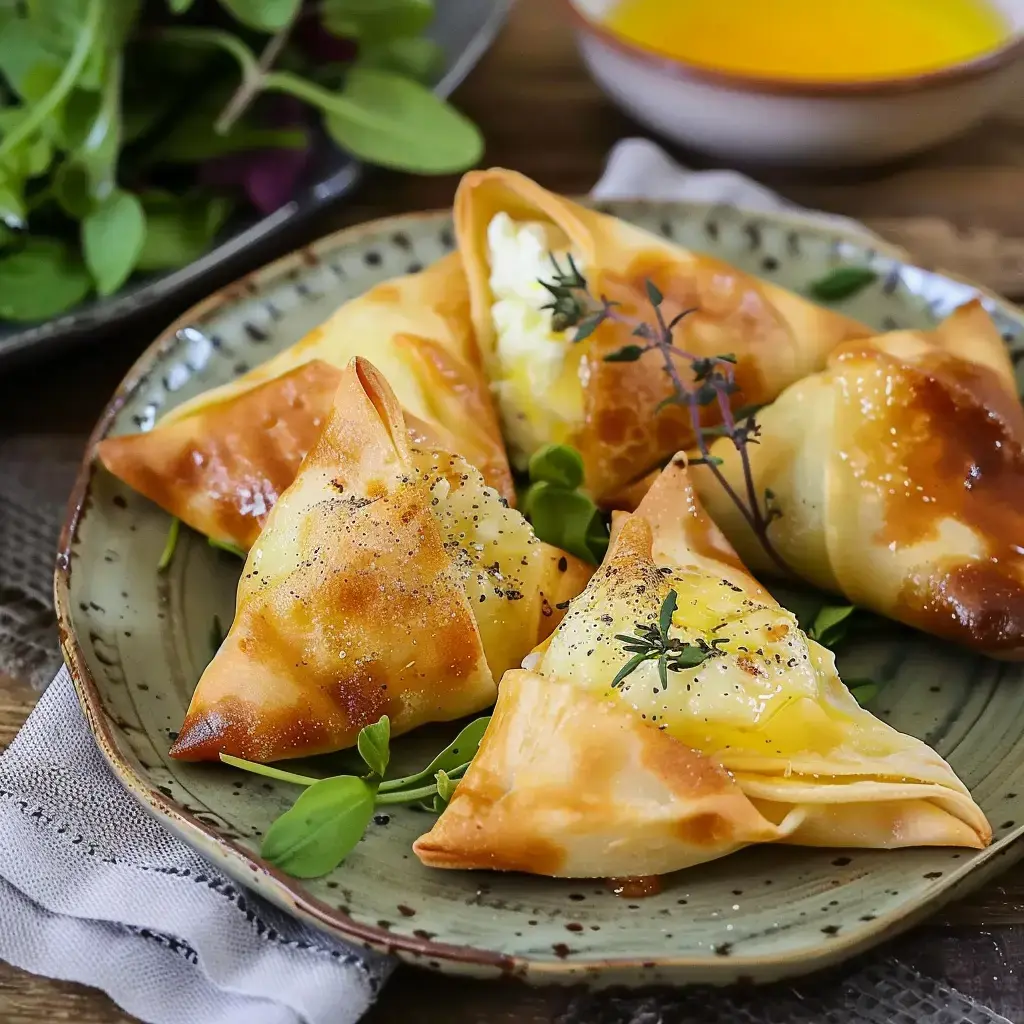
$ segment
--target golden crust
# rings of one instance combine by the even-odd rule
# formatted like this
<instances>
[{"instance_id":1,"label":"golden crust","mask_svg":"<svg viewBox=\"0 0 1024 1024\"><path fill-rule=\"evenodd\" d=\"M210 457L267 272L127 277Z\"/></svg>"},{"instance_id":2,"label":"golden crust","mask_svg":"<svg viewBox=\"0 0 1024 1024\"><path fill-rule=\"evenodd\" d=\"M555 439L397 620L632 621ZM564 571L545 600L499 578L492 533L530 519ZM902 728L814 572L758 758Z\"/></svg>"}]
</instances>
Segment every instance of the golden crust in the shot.
<instances>
[{"instance_id":1,"label":"golden crust","mask_svg":"<svg viewBox=\"0 0 1024 1024\"><path fill-rule=\"evenodd\" d=\"M747 843L774 839L779 831L758 813L724 770L637 716L623 714L615 703L528 671L508 671L501 682L498 701L483 743L453 799L432 830L414 843L414 851L426 866L520 871L562 877L614 877L662 874L718 857Z\"/></svg>"},{"instance_id":2,"label":"golden crust","mask_svg":"<svg viewBox=\"0 0 1024 1024\"><path fill-rule=\"evenodd\" d=\"M360 728L386 714L396 735L428 722L455 719L480 710L494 701L496 676L536 645L561 613L541 589L582 587L588 574L565 556L565 570L551 569L552 552L535 540L519 513L504 507L475 470L456 454L412 447L402 412L384 378L366 360L355 360L343 373L329 421L290 486L275 505L245 564L231 630L199 683L172 754L186 760L214 759L222 752L261 761L323 753L352 745ZM500 545L486 551L494 566L483 570L461 537L473 529L463 510L474 506L506 517Z\"/></svg>"},{"instance_id":3,"label":"golden crust","mask_svg":"<svg viewBox=\"0 0 1024 1024\"><path fill-rule=\"evenodd\" d=\"M342 306L331 318L288 349L233 382L207 391L171 411L149 432L106 439L99 447L99 457L110 471L200 532L246 549L251 544L275 499L289 484L329 413L341 372L353 356L369 356L389 381L407 415L480 470L486 482L514 504L515 490L488 384L481 370L468 313L468 293L458 256L454 253L423 272L387 282Z\"/></svg>"},{"instance_id":4,"label":"golden crust","mask_svg":"<svg viewBox=\"0 0 1024 1024\"><path fill-rule=\"evenodd\" d=\"M190 417L152 431L108 438L98 444L98 457L106 469L183 522L213 539L247 548L254 542L274 503L292 482L305 455L314 444L329 413L341 378L341 371L320 361L312 361L255 387L239 396L210 404Z\"/></svg>"},{"instance_id":5,"label":"golden crust","mask_svg":"<svg viewBox=\"0 0 1024 1024\"><path fill-rule=\"evenodd\" d=\"M858 605L998 658L1024 658L1024 560L1017 545L1024 530L1024 419L1010 360L996 327L977 301L961 307L934 331L899 331L839 347L825 370L793 386L759 414L762 441L751 452L758 494L770 487L783 514L772 526L773 543L800 573L817 585L843 594ZM749 564L766 571L772 568L710 474L699 468L694 477L705 503ZM729 481L738 483L742 471L734 450L719 442L712 449Z\"/></svg>"},{"instance_id":6,"label":"golden crust","mask_svg":"<svg viewBox=\"0 0 1024 1024\"><path fill-rule=\"evenodd\" d=\"M651 279L663 293L666 319L689 308L695 310L676 328L677 345L702 357L729 352L738 356L736 405L768 402L792 382L823 367L827 354L841 341L870 334L868 328L710 257L690 252L621 221L552 194L521 174L501 169L470 172L463 177L455 199L455 226L468 280L472 317L484 364L495 374L496 335L491 313L487 229L494 214L504 212L517 220L542 221L559 227L584 262L591 291L620 303L619 312L627 316L650 317L643 279ZM693 439L688 415L675 405L658 411L658 404L671 393L659 354L652 352L633 363L606 363L603 357L630 342L630 326L608 321L572 351L579 361L577 386L582 392L583 417L567 438L585 456L587 485L601 502L614 496L640 473L662 462Z\"/></svg>"},{"instance_id":7,"label":"golden crust","mask_svg":"<svg viewBox=\"0 0 1024 1024\"><path fill-rule=\"evenodd\" d=\"M992 834L984 815L944 760L918 740L897 733L860 707L839 680L830 654L802 635L793 618L751 577L695 497L683 456L676 456L650 489L634 515L616 514L608 556L553 635L527 659L528 670L507 672L500 685L498 704L478 754L434 828L414 844L415 853L429 866L523 871L568 877L608 877L665 873L721 856L745 844L774 841L831 846L987 845ZM667 684L642 665L616 689L609 682L624 657L614 638L638 621L654 621L670 588L679 599L672 627L702 633L720 645L719 654L693 669L670 673ZM764 717L761 712L777 694L781 698Z\"/></svg>"}]
</instances>

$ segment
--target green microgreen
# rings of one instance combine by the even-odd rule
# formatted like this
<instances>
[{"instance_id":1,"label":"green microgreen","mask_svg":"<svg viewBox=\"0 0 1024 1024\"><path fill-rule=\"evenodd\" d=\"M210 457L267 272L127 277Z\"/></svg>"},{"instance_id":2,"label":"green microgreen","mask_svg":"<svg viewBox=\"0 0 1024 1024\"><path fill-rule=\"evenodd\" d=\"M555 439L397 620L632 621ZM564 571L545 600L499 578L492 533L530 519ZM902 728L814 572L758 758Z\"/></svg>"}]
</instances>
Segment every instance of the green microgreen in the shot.
<instances>
[{"instance_id":1,"label":"green microgreen","mask_svg":"<svg viewBox=\"0 0 1024 1024\"><path fill-rule=\"evenodd\" d=\"M181 521L175 517L171 521L163 550L157 564L157 571L162 572L166 571L172 563L179 539L181 527Z\"/></svg>"},{"instance_id":2,"label":"green microgreen","mask_svg":"<svg viewBox=\"0 0 1024 1024\"><path fill-rule=\"evenodd\" d=\"M247 552L233 543L212 537L208 537L207 540L210 547L230 554L243 560L247 558Z\"/></svg>"},{"instance_id":3,"label":"green microgreen","mask_svg":"<svg viewBox=\"0 0 1024 1024\"><path fill-rule=\"evenodd\" d=\"M488 716L471 721L420 773L386 781L385 776L390 760L390 719L383 715L378 721L359 730L356 747L369 772L365 776L343 775L317 779L224 754L219 757L226 764L270 779L306 787L292 807L274 821L265 838L260 853L270 863L297 878L314 878L329 873L345 859L361 839L376 806L408 804L439 812L447 806L479 746L489 721Z\"/></svg>"},{"instance_id":4,"label":"green microgreen","mask_svg":"<svg viewBox=\"0 0 1024 1024\"><path fill-rule=\"evenodd\" d=\"M539 449L530 459L528 469L530 483L522 495L521 510L531 523L538 538L593 564L599 564L608 546L609 532L605 517L584 489L584 463L578 451L569 445L549 444Z\"/></svg>"}]
</instances>

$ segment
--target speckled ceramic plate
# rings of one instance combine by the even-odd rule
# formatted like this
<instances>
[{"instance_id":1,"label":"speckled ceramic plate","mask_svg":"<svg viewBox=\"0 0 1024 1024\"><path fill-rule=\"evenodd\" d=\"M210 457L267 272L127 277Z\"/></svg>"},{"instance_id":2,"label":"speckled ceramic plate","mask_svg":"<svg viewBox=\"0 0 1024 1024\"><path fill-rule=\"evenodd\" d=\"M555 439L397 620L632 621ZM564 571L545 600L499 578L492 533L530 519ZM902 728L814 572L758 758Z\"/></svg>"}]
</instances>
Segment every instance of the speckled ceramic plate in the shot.
<instances>
[{"instance_id":1,"label":"speckled ceramic plate","mask_svg":"<svg viewBox=\"0 0 1024 1024\"><path fill-rule=\"evenodd\" d=\"M511 973L538 982L730 982L743 978L766 980L815 969L858 952L901 929L1021 855L1024 803L1024 669L973 657L921 636L899 631L871 637L843 667L850 676L879 678L885 682L872 710L896 727L926 740L951 762L995 826L995 842L986 852L934 849L882 852L760 847L667 878L659 896L625 900L598 883L557 881L525 876L427 870L409 850L432 819L404 806L379 814L350 858L328 878L299 884L261 864L257 853L263 831L297 794L293 788L222 767L177 764L166 754L211 651L212 617L230 620L239 565L195 536L184 536L169 574L154 571L169 528L166 515L89 462L80 474L55 585L65 655L100 746L124 784L166 824L236 879L293 912L358 943L437 969L484 976ZM296 340L343 302L383 279L424 266L453 247L449 217L426 214L376 222L322 240L215 295L169 329L136 364L105 413L93 438L150 427L166 408L241 373ZM978 291L966 283L906 265L897 253L799 219L694 205L618 203L610 211L793 288L803 288L837 262L868 263L880 271L877 283L847 303L849 312L880 328L931 325ZM985 299L1016 356L1024 356L1024 316L988 294ZM396 741L396 759L417 766L440 747L438 732Z\"/></svg>"}]
</instances>

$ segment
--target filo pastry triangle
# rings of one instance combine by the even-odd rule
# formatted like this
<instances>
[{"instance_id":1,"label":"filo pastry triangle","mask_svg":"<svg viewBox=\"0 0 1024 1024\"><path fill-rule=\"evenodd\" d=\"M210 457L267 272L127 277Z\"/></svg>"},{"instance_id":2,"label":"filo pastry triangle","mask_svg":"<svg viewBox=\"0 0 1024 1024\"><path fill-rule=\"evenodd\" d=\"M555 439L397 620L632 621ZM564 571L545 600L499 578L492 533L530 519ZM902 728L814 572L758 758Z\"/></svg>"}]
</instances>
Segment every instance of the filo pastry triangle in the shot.
<instances>
[{"instance_id":1,"label":"filo pastry triangle","mask_svg":"<svg viewBox=\"0 0 1024 1024\"><path fill-rule=\"evenodd\" d=\"M465 457L507 500L514 501L514 491L497 418L486 380L479 366L468 314L468 293L457 255L451 254L423 272L385 282L341 306L333 316L294 345L230 383L205 392L169 412L149 431L105 439L98 447L98 456L108 470L193 528L214 539L248 549L282 491L293 481L301 460L315 442L331 410L343 367L355 356L369 356L387 378L403 408L419 420L445 433L452 450Z\"/></svg>"},{"instance_id":2,"label":"filo pastry triangle","mask_svg":"<svg viewBox=\"0 0 1024 1024\"><path fill-rule=\"evenodd\" d=\"M581 592L593 569L536 539L528 523L463 459L425 435L415 444L388 382L366 360L355 360L344 370L328 421L293 481L275 505L248 556L238 588L235 616L226 638L200 680L171 754L185 760L216 759L222 752L262 762L334 751L354 744L360 729L388 714L393 734L477 712L494 702L497 679L551 631L569 598Z\"/></svg>"},{"instance_id":3,"label":"filo pastry triangle","mask_svg":"<svg viewBox=\"0 0 1024 1024\"><path fill-rule=\"evenodd\" d=\"M587 487L598 500L619 509L618 491L694 440L688 413L675 404L662 405L672 392L660 352L650 351L634 362L605 362L605 357L638 340L632 333L637 320L655 321L645 282L650 280L665 297L661 309L666 321L689 309L674 330L675 346L701 358L730 353L736 357L737 405L768 402L792 382L824 366L826 356L841 340L870 334L869 328L713 257L690 251L667 239L554 194L517 172L496 169L466 173L455 196L454 213L458 243L469 285L472 318L483 363L496 394L513 462L522 467L537 448L550 442L573 444L584 457ZM552 254L563 272L570 271L569 256L582 272L592 298L614 301L616 316L576 343L576 328L560 329L548 308L554 297L543 284L556 278ZM680 373L688 380L693 374L685 359L675 356Z\"/></svg>"},{"instance_id":4,"label":"filo pastry triangle","mask_svg":"<svg viewBox=\"0 0 1024 1024\"><path fill-rule=\"evenodd\" d=\"M746 571L696 500L681 456L665 469L634 514L619 514L616 534L605 561L552 636L527 660L528 668L506 672L483 744L443 814L413 848L425 864L438 867L512 870L567 877L615 877L662 874L722 856L748 844L776 841L817 846L888 848L921 845L986 846L992 834L984 815L946 762L926 745L887 726L862 709L839 679L831 653L804 636L796 622ZM671 592L677 597L666 635L707 656L694 667L661 673L657 660L645 661L623 678L619 675L630 658L621 639L657 627Z\"/></svg>"},{"instance_id":5,"label":"filo pastry triangle","mask_svg":"<svg viewBox=\"0 0 1024 1024\"><path fill-rule=\"evenodd\" d=\"M757 494L770 490L781 516L770 525L772 545L803 578L860 606L998 658L1024 659L1024 416L1008 351L992 319L976 300L959 308L933 331L900 330L840 346L822 371L792 386L757 416L761 442L748 448ZM693 467L694 482L713 517L754 571L771 571L773 565L707 468ZM742 486L743 468L732 445L715 442L711 451L731 485Z\"/></svg>"}]
</instances>

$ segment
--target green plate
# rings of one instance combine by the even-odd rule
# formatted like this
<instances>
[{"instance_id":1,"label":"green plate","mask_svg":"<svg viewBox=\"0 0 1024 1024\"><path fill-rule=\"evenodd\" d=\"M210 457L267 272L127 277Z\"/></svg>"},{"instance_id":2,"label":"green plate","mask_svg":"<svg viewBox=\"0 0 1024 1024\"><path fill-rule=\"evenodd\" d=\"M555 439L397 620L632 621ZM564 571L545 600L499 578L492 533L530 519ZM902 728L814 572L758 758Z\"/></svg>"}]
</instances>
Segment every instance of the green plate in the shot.
<instances>
[{"instance_id":1,"label":"green plate","mask_svg":"<svg viewBox=\"0 0 1024 1024\"><path fill-rule=\"evenodd\" d=\"M56 591L65 656L100 747L122 781L155 815L232 877L287 909L345 938L435 969L484 976L515 974L533 981L625 983L767 980L808 971L850 956L907 926L1021 856L1024 811L1024 669L975 657L903 630L872 636L843 667L848 675L885 681L872 710L897 728L923 738L948 759L992 821L996 838L989 850L927 849L886 852L762 847L668 877L659 896L624 900L597 881L568 882L518 875L432 871L421 866L409 848L433 818L405 806L379 814L350 858L329 877L301 884L270 869L257 855L267 825L296 797L296 789L223 767L178 764L166 754L197 680L211 656L212 618L230 621L239 563L185 530L171 570L163 576L154 571L168 530L168 516L88 461L82 471L61 545ZM92 438L149 428L163 411L209 387L228 380L300 338L344 301L386 278L423 267L453 247L450 218L438 212L379 221L322 240L216 294L166 331L136 364L109 405ZM798 290L838 263L870 264L879 272L878 282L844 304L843 309L881 329L932 324L980 290L970 284L907 265L896 251L793 216L756 216L726 207L654 203L613 203L609 211ZM1024 353L1024 317L1007 303L983 294L1016 357ZM438 730L397 741L395 767L426 761L440 746Z\"/></svg>"}]
</instances>

